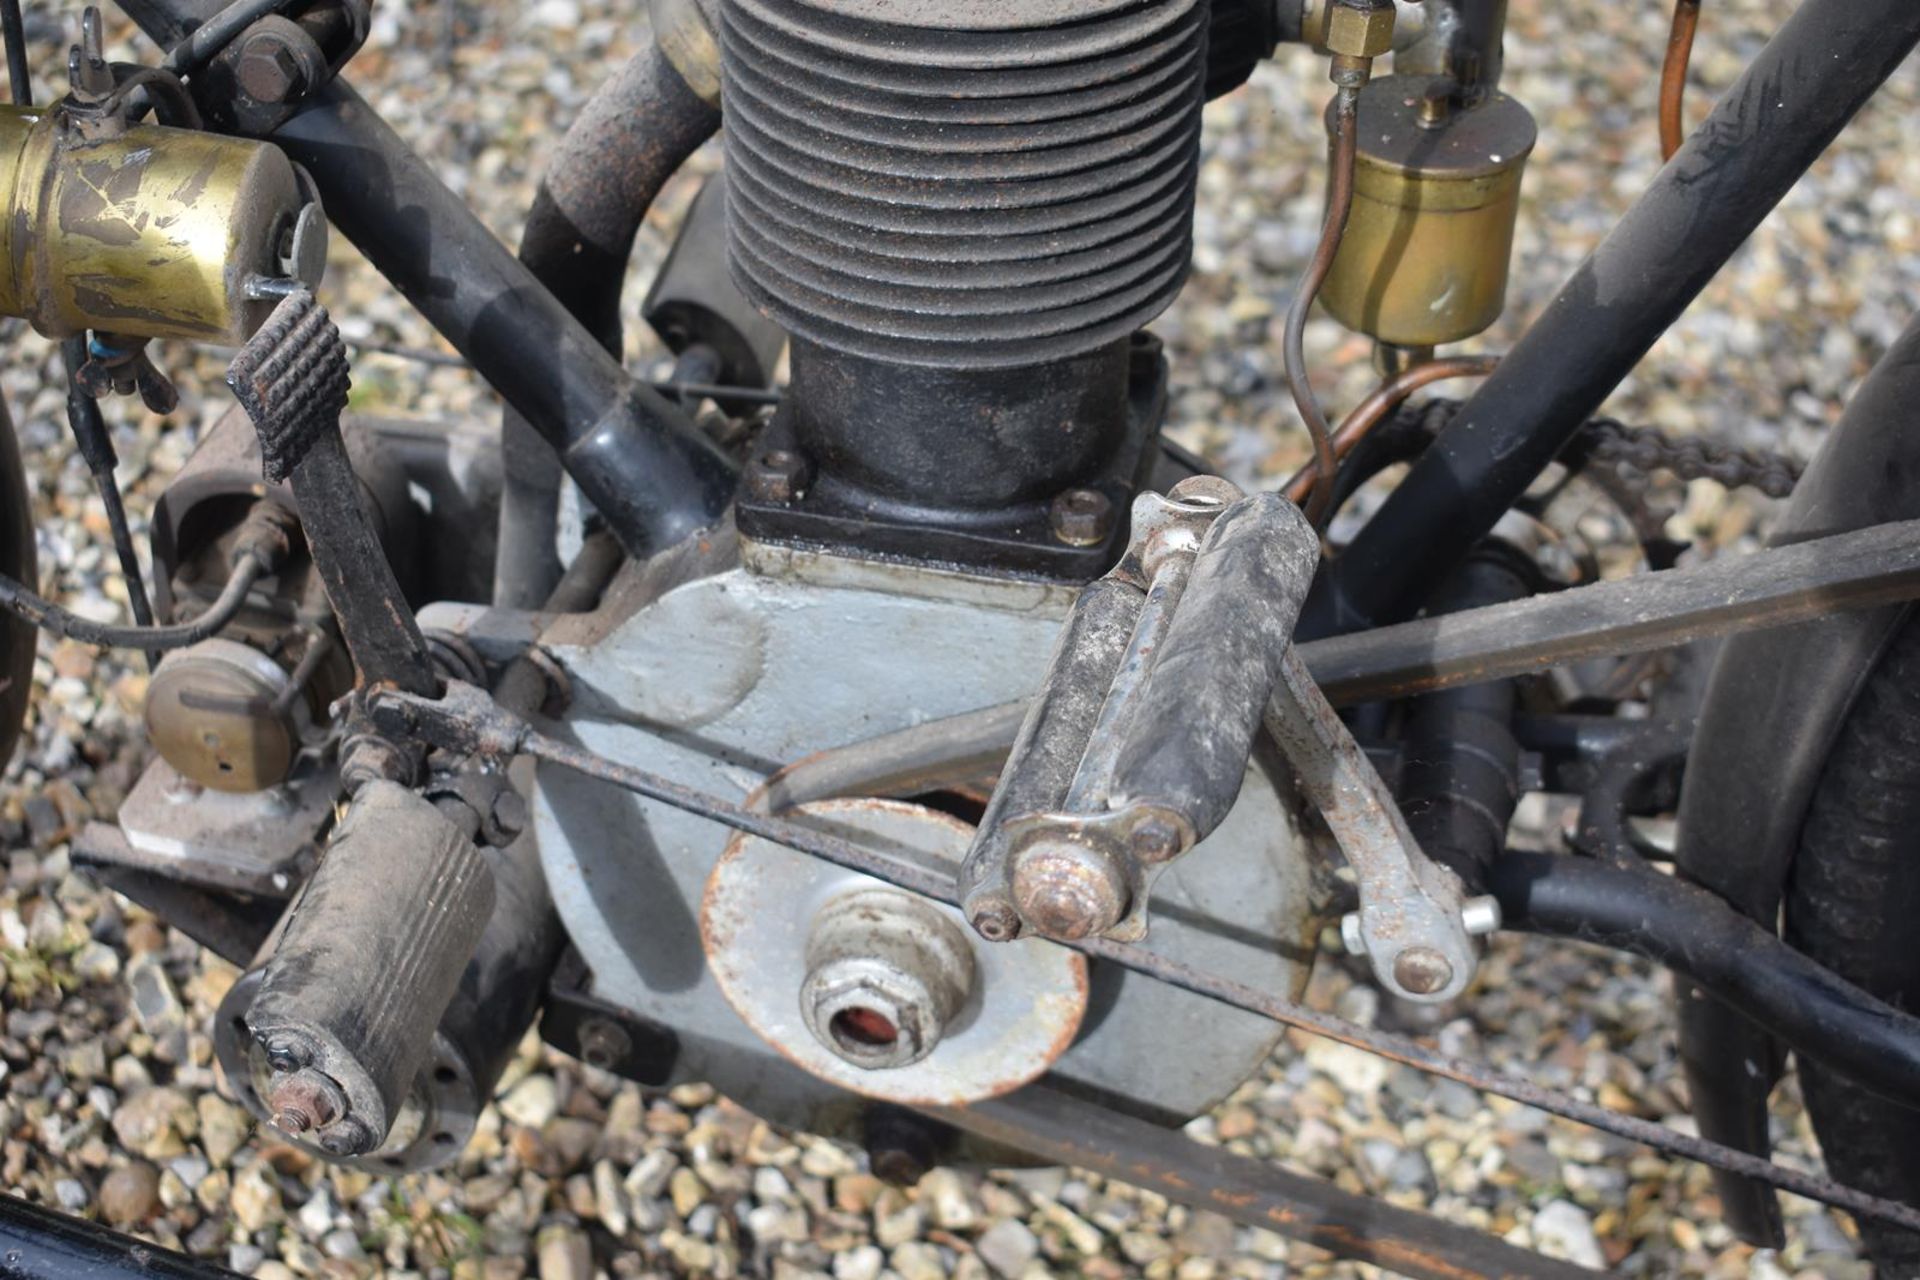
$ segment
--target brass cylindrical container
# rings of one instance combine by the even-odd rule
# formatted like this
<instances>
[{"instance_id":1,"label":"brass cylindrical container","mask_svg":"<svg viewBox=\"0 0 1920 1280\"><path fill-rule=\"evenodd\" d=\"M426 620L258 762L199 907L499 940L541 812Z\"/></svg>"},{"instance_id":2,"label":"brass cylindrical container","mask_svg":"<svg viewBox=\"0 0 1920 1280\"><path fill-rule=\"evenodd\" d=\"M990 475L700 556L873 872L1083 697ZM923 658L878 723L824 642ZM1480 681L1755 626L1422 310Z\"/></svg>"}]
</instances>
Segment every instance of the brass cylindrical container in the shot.
<instances>
[{"instance_id":1,"label":"brass cylindrical container","mask_svg":"<svg viewBox=\"0 0 1920 1280\"><path fill-rule=\"evenodd\" d=\"M294 222L305 201L291 164L277 148L257 142L159 126L133 126L117 137L86 141L63 127L55 111L0 106L0 314L23 317L46 337L65 338L88 329L138 337L166 337L240 344L264 321L275 301L248 299L246 283L254 275L281 276Z\"/></svg>"},{"instance_id":2,"label":"brass cylindrical container","mask_svg":"<svg viewBox=\"0 0 1920 1280\"><path fill-rule=\"evenodd\" d=\"M1374 80L1361 92L1354 203L1341 247L1319 296L1329 312L1351 329L1397 346L1428 347L1465 340L1490 326L1503 310L1524 165L1537 137L1532 115L1514 99L1496 92L1477 105L1462 108L1446 96L1447 81L1388 76Z\"/></svg>"}]
</instances>

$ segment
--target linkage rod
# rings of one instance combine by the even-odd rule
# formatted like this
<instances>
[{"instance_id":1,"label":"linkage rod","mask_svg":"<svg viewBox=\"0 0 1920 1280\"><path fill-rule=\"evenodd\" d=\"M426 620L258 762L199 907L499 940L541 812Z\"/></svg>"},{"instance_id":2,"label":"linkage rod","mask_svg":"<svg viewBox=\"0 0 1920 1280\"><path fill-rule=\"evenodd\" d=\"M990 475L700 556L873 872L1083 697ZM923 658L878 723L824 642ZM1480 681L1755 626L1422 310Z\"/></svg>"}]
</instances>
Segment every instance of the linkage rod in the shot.
<instances>
[{"instance_id":1,"label":"linkage rod","mask_svg":"<svg viewBox=\"0 0 1920 1280\"><path fill-rule=\"evenodd\" d=\"M1073 945L1082 952L1210 999L1667 1152L1751 1177L1806 1198L1920 1231L1920 1211L1723 1145L1692 1136L1437 1051L1406 1037L1359 1025L1128 944L1087 939ZM369 708L376 724L389 734L416 736L443 748L504 758L524 754L874 878L941 903L958 905L950 878L785 819L752 812L722 798L540 734L520 718L501 710L479 689L450 682L440 702L383 689L372 691Z\"/></svg>"}]
</instances>

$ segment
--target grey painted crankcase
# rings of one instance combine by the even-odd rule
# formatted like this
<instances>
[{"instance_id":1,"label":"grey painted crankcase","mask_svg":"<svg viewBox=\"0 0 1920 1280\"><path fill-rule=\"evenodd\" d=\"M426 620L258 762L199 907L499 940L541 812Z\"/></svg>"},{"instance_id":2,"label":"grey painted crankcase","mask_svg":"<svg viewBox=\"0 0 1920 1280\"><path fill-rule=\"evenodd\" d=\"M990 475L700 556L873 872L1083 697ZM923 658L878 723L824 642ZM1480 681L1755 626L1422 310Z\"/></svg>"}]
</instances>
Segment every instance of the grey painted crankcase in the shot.
<instances>
[{"instance_id":1,"label":"grey painted crankcase","mask_svg":"<svg viewBox=\"0 0 1920 1280\"><path fill-rule=\"evenodd\" d=\"M618 760L742 802L774 771L811 753L1029 694L1042 676L1072 593L1060 586L994 581L892 565L750 549L760 571L743 567L728 540L683 554L679 564L628 571L590 622L549 632L545 645L573 681L573 701L558 734ZM541 769L533 811L543 862L563 922L594 976L594 993L673 1027L681 1038L680 1078L707 1082L770 1121L821 1133L848 1134L859 1118L859 1101L799 1070L754 1034L729 1007L705 966L697 920L702 891L731 834L722 826L557 769ZM1297 994L1306 981L1314 938L1306 844L1298 829L1284 765L1264 747L1222 828L1157 882L1148 947L1267 990ZM1208 1109L1261 1066L1278 1039L1273 1023L1112 967L1096 964L1083 1032L1056 1064L1053 1078L1144 1114L1181 1119Z\"/></svg>"}]
</instances>

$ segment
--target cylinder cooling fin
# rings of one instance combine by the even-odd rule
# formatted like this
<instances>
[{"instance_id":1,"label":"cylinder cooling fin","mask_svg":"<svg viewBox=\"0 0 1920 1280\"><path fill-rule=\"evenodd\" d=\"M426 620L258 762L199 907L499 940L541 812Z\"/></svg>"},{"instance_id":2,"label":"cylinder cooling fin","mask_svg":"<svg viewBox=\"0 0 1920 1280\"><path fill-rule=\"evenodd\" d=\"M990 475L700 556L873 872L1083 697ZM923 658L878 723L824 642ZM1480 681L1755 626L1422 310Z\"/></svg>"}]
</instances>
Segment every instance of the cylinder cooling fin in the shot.
<instances>
[{"instance_id":1,"label":"cylinder cooling fin","mask_svg":"<svg viewBox=\"0 0 1920 1280\"><path fill-rule=\"evenodd\" d=\"M790 333L834 350L898 363L976 369L1024 366L1087 354L1141 327L1173 300L1188 270L1207 39L1206 0L721 0L731 263L742 289Z\"/></svg>"}]
</instances>

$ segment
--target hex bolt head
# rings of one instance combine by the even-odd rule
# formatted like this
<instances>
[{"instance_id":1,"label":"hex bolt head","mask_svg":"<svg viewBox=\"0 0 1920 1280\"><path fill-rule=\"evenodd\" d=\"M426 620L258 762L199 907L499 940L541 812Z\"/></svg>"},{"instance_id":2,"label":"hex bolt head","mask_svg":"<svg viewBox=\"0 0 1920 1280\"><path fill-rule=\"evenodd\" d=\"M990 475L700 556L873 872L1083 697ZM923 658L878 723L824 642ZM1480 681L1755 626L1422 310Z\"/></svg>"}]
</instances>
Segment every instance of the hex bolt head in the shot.
<instances>
[{"instance_id":1,"label":"hex bolt head","mask_svg":"<svg viewBox=\"0 0 1920 1280\"><path fill-rule=\"evenodd\" d=\"M1343 946L1348 955L1359 957L1367 955L1367 947L1362 927L1361 916L1356 912L1350 912L1343 916L1340 925L1340 933Z\"/></svg>"},{"instance_id":2,"label":"hex bolt head","mask_svg":"<svg viewBox=\"0 0 1920 1280\"><path fill-rule=\"evenodd\" d=\"M284 103L300 95L307 87L307 75L300 59L281 33L262 32L246 39L235 60L235 76L240 88L257 103Z\"/></svg>"},{"instance_id":3,"label":"hex bolt head","mask_svg":"<svg viewBox=\"0 0 1920 1280\"><path fill-rule=\"evenodd\" d=\"M773 449L755 455L747 465L744 481L749 496L758 502L788 504L798 499L804 493L805 461L797 452L786 449Z\"/></svg>"},{"instance_id":4,"label":"hex bolt head","mask_svg":"<svg viewBox=\"0 0 1920 1280\"><path fill-rule=\"evenodd\" d=\"M1184 838L1179 826L1169 818L1151 815L1140 822L1131 833L1129 843L1132 853L1143 862L1152 864L1167 861L1183 852Z\"/></svg>"},{"instance_id":5,"label":"hex bolt head","mask_svg":"<svg viewBox=\"0 0 1920 1280\"><path fill-rule=\"evenodd\" d=\"M1413 946L1400 951L1395 958L1392 971L1395 980L1404 991L1415 995L1431 995L1445 989L1454 977L1453 967L1443 954L1431 947Z\"/></svg>"},{"instance_id":6,"label":"hex bolt head","mask_svg":"<svg viewBox=\"0 0 1920 1280\"><path fill-rule=\"evenodd\" d=\"M1110 499L1097 489L1075 488L1064 491L1053 499L1049 511L1050 525L1057 540L1074 547L1091 547L1100 545L1110 536L1114 527L1114 510Z\"/></svg>"},{"instance_id":7,"label":"hex bolt head","mask_svg":"<svg viewBox=\"0 0 1920 1280\"><path fill-rule=\"evenodd\" d=\"M302 1068L276 1077L265 1103L273 1118L273 1123L285 1133L295 1136L328 1126L345 1111L345 1100L338 1086L324 1074L311 1068Z\"/></svg>"},{"instance_id":8,"label":"hex bolt head","mask_svg":"<svg viewBox=\"0 0 1920 1280\"><path fill-rule=\"evenodd\" d=\"M1084 845L1056 840L1038 842L1016 851L1011 878L1015 903L1022 919L1044 936L1065 941L1075 941L1104 933L1124 917L1132 895L1123 871L1105 852Z\"/></svg>"},{"instance_id":9,"label":"hex bolt head","mask_svg":"<svg viewBox=\"0 0 1920 1280\"><path fill-rule=\"evenodd\" d=\"M632 1048L631 1039L625 1030L607 1017L588 1018L580 1027L578 1042L581 1060L588 1065L603 1070L612 1070L625 1060Z\"/></svg>"},{"instance_id":10,"label":"hex bolt head","mask_svg":"<svg viewBox=\"0 0 1920 1280\"><path fill-rule=\"evenodd\" d=\"M975 966L964 928L932 905L892 889L862 889L841 896L821 909L813 924L808 943L808 971L799 991L802 1017L815 1039L845 1062L865 1070L899 1069L913 1065L932 1053L973 987Z\"/></svg>"},{"instance_id":11,"label":"hex bolt head","mask_svg":"<svg viewBox=\"0 0 1920 1280\"><path fill-rule=\"evenodd\" d=\"M977 908L970 917L970 923L980 936L990 942L1002 942L1012 940L1018 936L1021 926L1018 914L1011 905L1003 902L994 902Z\"/></svg>"},{"instance_id":12,"label":"hex bolt head","mask_svg":"<svg viewBox=\"0 0 1920 1280\"><path fill-rule=\"evenodd\" d=\"M1331 0L1327 18L1325 46L1331 54L1370 59L1385 55L1392 50L1395 10L1391 0Z\"/></svg>"}]
</instances>

